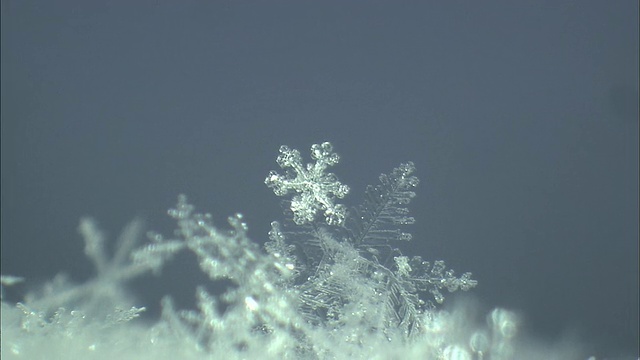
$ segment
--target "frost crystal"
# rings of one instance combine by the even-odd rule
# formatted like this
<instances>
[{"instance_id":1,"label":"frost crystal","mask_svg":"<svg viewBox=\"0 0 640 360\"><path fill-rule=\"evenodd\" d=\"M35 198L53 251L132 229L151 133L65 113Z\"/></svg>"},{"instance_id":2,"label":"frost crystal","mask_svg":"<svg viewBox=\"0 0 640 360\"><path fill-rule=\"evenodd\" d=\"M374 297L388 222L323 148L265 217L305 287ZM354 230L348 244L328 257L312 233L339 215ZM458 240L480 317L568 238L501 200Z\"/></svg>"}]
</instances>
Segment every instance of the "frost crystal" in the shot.
<instances>
[{"instance_id":1,"label":"frost crystal","mask_svg":"<svg viewBox=\"0 0 640 360\"><path fill-rule=\"evenodd\" d=\"M320 180L309 181L314 165L307 165L307 170L302 169L300 153L283 145L277 161L283 168L290 167L296 171L296 177L289 173L284 177L272 171L265 182L278 195L284 195L292 190L309 197L307 217L301 216L295 196L290 211L285 210L285 215L294 218L284 222L282 228L278 222L272 223L271 240L265 246L269 253L295 267L293 278L279 284L291 287L298 293L299 311L309 324L330 329L332 333L339 334L349 343L360 344L368 337L394 338L412 341L423 333L425 311L436 308L432 302L421 298L422 293L431 293L438 304L444 301L441 289L466 291L477 284L468 272L457 278L452 270L446 270L443 261L435 261L433 267L418 256L411 258L403 256L395 244L403 240L411 240L412 236L402 228L415 222L407 206L415 196L414 189L419 183L413 162L402 163L390 173L380 175L378 185L366 187L364 204L345 212L337 227L314 219L315 211L329 208L314 201L314 193L325 188L321 183L329 183L328 188L341 186L332 174L324 175L325 164L313 172ZM330 159L328 165L337 163L337 155L331 153L330 144L312 146L313 159ZM369 329L377 329L375 336ZM323 164L328 160L318 160Z\"/></svg>"},{"instance_id":2,"label":"frost crystal","mask_svg":"<svg viewBox=\"0 0 640 360\"><path fill-rule=\"evenodd\" d=\"M114 306L131 307L132 301L126 293L123 284L153 270L151 264L135 260L136 253L144 251L140 248L136 248L142 232L143 224L141 220L137 219L133 221L125 228L117 241L115 252L110 256L109 252L105 250L106 238L98 226L96 221L89 217L83 217L80 222L78 229L85 243L85 254L94 265L96 273L95 278L79 285L74 286L64 274L59 274L39 292L27 294L25 298L27 305L45 312L50 312L62 307L73 307L77 309L77 304L82 304L82 310L90 312L101 313L111 310ZM160 254L156 252L152 255L154 260L160 267L162 262Z\"/></svg>"},{"instance_id":3,"label":"frost crystal","mask_svg":"<svg viewBox=\"0 0 640 360\"><path fill-rule=\"evenodd\" d=\"M279 196L294 193L283 222L272 221L268 239L263 248L249 239L242 215L229 216L227 229L214 226L211 214L198 212L183 194L168 214L178 223L173 235L166 238L157 233L147 233L149 240L143 247L136 245L142 230L141 221L134 221L125 229L112 255L105 244L106 238L92 218L83 218L79 227L85 246L85 254L95 266L96 278L74 287L64 276L57 276L37 294L27 296L24 303L10 304L2 300L0 357L10 359L103 359L120 358L151 359L311 359L412 359L451 360L455 359L494 360L519 359L578 358L574 353L563 356L527 356L515 350L520 321L516 314L499 308L490 313L487 326L478 328L469 321L469 309L439 310L437 305L444 301L443 292L466 291L478 285L468 272L458 276L441 261L426 262L419 256L407 257L395 245L412 238L403 228L415 222L407 207L415 196L414 188L419 184L413 163L408 162L379 177L379 185L366 187L364 203L348 210L334 201L345 196L350 189L324 170L339 161L329 142L310 148L314 162L303 166L299 152L282 145L277 162L286 172L284 176L272 171L264 182ZM160 274L166 263L179 253L189 253L210 281L196 288L196 308L177 311L170 296L163 297L161 319L150 329L135 321L146 308L133 306L124 283L148 273ZM23 280L18 276L0 276L0 286L10 286ZM317 211L324 211L324 220L316 217Z\"/></svg>"},{"instance_id":4,"label":"frost crystal","mask_svg":"<svg viewBox=\"0 0 640 360\"><path fill-rule=\"evenodd\" d=\"M339 155L333 152L332 146L328 141L321 144L314 144L311 148L311 156L315 163L308 163L305 168L302 162L302 158L299 151L284 145L280 147L280 154L277 159L277 163L286 171L284 176L272 170L265 180L265 184L272 189L277 196L284 196L290 192L294 192L290 207L294 215L294 222L299 225L313 222L318 211L323 211L327 225L342 225L346 217L346 209L344 205L334 203L335 198L343 198L349 191L349 187L339 182L336 176L331 173L325 173L326 168L339 163Z\"/></svg>"}]
</instances>

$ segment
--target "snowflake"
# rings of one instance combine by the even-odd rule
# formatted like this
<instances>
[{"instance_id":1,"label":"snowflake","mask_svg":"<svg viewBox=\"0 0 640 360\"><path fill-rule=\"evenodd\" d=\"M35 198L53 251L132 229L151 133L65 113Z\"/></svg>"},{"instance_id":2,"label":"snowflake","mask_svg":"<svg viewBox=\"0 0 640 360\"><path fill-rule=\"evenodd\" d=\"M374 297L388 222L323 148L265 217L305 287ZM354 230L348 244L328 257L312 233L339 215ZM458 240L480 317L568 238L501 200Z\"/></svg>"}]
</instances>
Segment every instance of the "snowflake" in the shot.
<instances>
[{"instance_id":1,"label":"snowflake","mask_svg":"<svg viewBox=\"0 0 640 360\"><path fill-rule=\"evenodd\" d=\"M277 196L285 196L291 191L297 194L292 198L290 207L294 215L294 222L299 225L313 222L318 211L323 211L327 225L342 225L346 217L346 209L344 205L334 203L335 198L343 198L349 191L349 187L339 182L336 176L331 173L325 173L326 168L339 163L339 155L332 151L332 146L328 141L321 144L314 144L311 148L311 156L315 163L308 163L305 168L302 162L302 158L299 151L284 145L279 148L280 154L277 159L277 163L286 171L284 176L272 170L265 180L265 184L271 188Z\"/></svg>"}]
</instances>

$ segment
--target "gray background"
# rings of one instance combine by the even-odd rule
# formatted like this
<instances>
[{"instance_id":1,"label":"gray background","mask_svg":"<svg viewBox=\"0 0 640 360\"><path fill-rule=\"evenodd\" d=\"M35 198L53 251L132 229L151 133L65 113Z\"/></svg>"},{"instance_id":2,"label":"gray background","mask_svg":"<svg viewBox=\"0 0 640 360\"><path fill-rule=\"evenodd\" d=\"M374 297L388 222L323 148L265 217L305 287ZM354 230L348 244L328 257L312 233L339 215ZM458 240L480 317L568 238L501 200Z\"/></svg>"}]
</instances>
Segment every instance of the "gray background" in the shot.
<instances>
[{"instance_id":1,"label":"gray background","mask_svg":"<svg viewBox=\"0 0 640 360\"><path fill-rule=\"evenodd\" d=\"M344 160L334 170L353 190L346 203L358 204L365 186L403 161L415 161L422 182L412 209L418 223L411 229L416 240L402 247L406 254L446 260L454 270L472 271L481 284L474 292L486 305L523 310L527 327L538 337L552 339L572 328L593 344L596 354L638 354L638 3L632 0L600 1L197 1L2 1L2 209L2 273L25 276L34 284L64 270L79 282L93 273L76 230L80 216L94 215L112 238L133 216L144 216L149 228L170 234L173 224L165 214L179 193L185 193L198 208L212 213L220 226L234 211L245 214L253 240L264 242L270 221L281 218L278 200L262 183L282 143L298 148L307 156L310 144L330 140ZM151 309L160 293L191 294L200 280L192 259L176 259L183 267L166 271L165 280L148 279L136 285ZM13 297L27 289L15 288Z\"/></svg>"}]
</instances>

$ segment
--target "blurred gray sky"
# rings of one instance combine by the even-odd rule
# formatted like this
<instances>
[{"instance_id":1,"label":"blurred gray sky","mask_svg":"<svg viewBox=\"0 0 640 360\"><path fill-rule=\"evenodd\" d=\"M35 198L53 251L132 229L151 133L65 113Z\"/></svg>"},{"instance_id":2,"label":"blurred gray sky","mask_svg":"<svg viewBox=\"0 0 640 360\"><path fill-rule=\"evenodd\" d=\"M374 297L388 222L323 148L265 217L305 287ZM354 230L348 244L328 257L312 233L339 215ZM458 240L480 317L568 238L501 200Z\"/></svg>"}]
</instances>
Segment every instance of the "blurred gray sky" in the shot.
<instances>
[{"instance_id":1,"label":"blurred gray sky","mask_svg":"<svg viewBox=\"0 0 640 360\"><path fill-rule=\"evenodd\" d=\"M485 304L523 310L529 328L540 336L553 338L567 329L576 329L606 354L637 352L638 340L638 2L632 0L604 1L191 1L169 2L145 1L2 1L1 214L2 272L41 281L64 269L79 281L92 274L76 229L80 216L94 215L112 237L136 214L145 217L149 228L169 233L174 226L164 214L182 192L200 209L211 212L219 225L232 213L243 212L256 242L265 240L269 222L281 218L278 201L263 182L282 143L298 148L306 155L311 144L331 140L343 161L334 171L354 190L345 202L358 204L365 186L403 161L414 160L422 181L414 204L414 243L403 248L407 254L445 260L457 271L472 271L481 283L475 292ZM178 274L179 281L161 283L163 292L194 292Z\"/></svg>"}]
</instances>

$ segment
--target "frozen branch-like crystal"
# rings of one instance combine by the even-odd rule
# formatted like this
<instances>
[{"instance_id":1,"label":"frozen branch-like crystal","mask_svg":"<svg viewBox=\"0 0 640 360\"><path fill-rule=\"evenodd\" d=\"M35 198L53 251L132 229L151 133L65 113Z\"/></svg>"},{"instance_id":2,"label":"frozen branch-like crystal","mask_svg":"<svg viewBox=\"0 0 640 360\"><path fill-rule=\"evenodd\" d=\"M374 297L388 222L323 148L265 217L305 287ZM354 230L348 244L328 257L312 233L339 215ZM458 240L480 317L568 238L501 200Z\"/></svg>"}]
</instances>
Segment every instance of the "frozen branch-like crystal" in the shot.
<instances>
[{"instance_id":1,"label":"frozen branch-like crystal","mask_svg":"<svg viewBox=\"0 0 640 360\"><path fill-rule=\"evenodd\" d=\"M334 204L335 198L343 198L349 191L349 187L339 182L336 176L331 173L325 173L327 167L335 165L339 162L339 155L333 152L332 146L328 141L321 144L314 144L311 148L311 156L315 163L309 163L303 167L302 158L300 152L285 145L280 147L280 154L277 158L277 162L285 171L284 175L271 171L265 180L265 184L273 190L276 195L283 196L291 192L295 193L291 201L291 209L294 215L294 222L299 225L313 222L318 211L324 212L326 222L330 225L342 225L346 217L346 207L341 204Z\"/></svg>"},{"instance_id":2,"label":"frozen branch-like crystal","mask_svg":"<svg viewBox=\"0 0 640 360\"><path fill-rule=\"evenodd\" d=\"M380 184L373 186L368 186L365 193L365 200L364 204L355 209L355 215L348 218L347 227L351 229L353 242L357 244L378 244L401 240L411 240L412 235L401 230L399 225L409 225L414 223L415 219L408 215L410 210L406 207L417 194L412 190L418 185L419 181L417 177L412 174L416 171L413 162L407 162L394 169L390 174L383 174L379 176Z\"/></svg>"},{"instance_id":3,"label":"frozen branch-like crystal","mask_svg":"<svg viewBox=\"0 0 640 360\"><path fill-rule=\"evenodd\" d=\"M25 298L26 304L35 309L45 312L54 311L61 307L73 307L77 309L78 304L82 304L81 310L91 313L100 314L114 306L130 306L132 301L125 291L123 284L154 269L151 263L137 260L146 248L136 248L144 225L141 220L137 219L131 222L123 231L117 242L112 256L105 249L106 239L103 233L99 228L96 221L88 217L81 219L78 229L84 240L85 246L85 253L95 266L96 274L95 278L75 287L63 276L57 276L39 292L28 294ZM159 267L161 262L170 256L166 255L163 259L158 258L153 262ZM170 249L176 253L180 248Z\"/></svg>"},{"instance_id":4,"label":"frozen branch-like crystal","mask_svg":"<svg viewBox=\"0 0 640 360\"><path fill-rule=\"evenodd\" d=\"M444 296L440 290L445 288L450 292L454 292L458 290L467 291L477 285L477 281L471 278L472 274L469 272L464 273L459 278L455 276L454 270L447 270L445 266L445 262L441 260L434 261L432 265L427 261L423 261L421 257L415 256L410 259L405 256L399 256L394 258L397 268L396 272L399 277L404 279L408 279L415 284L417 290L430 292L438 304L444 303Z\"/></svg>"}]
</instances>

